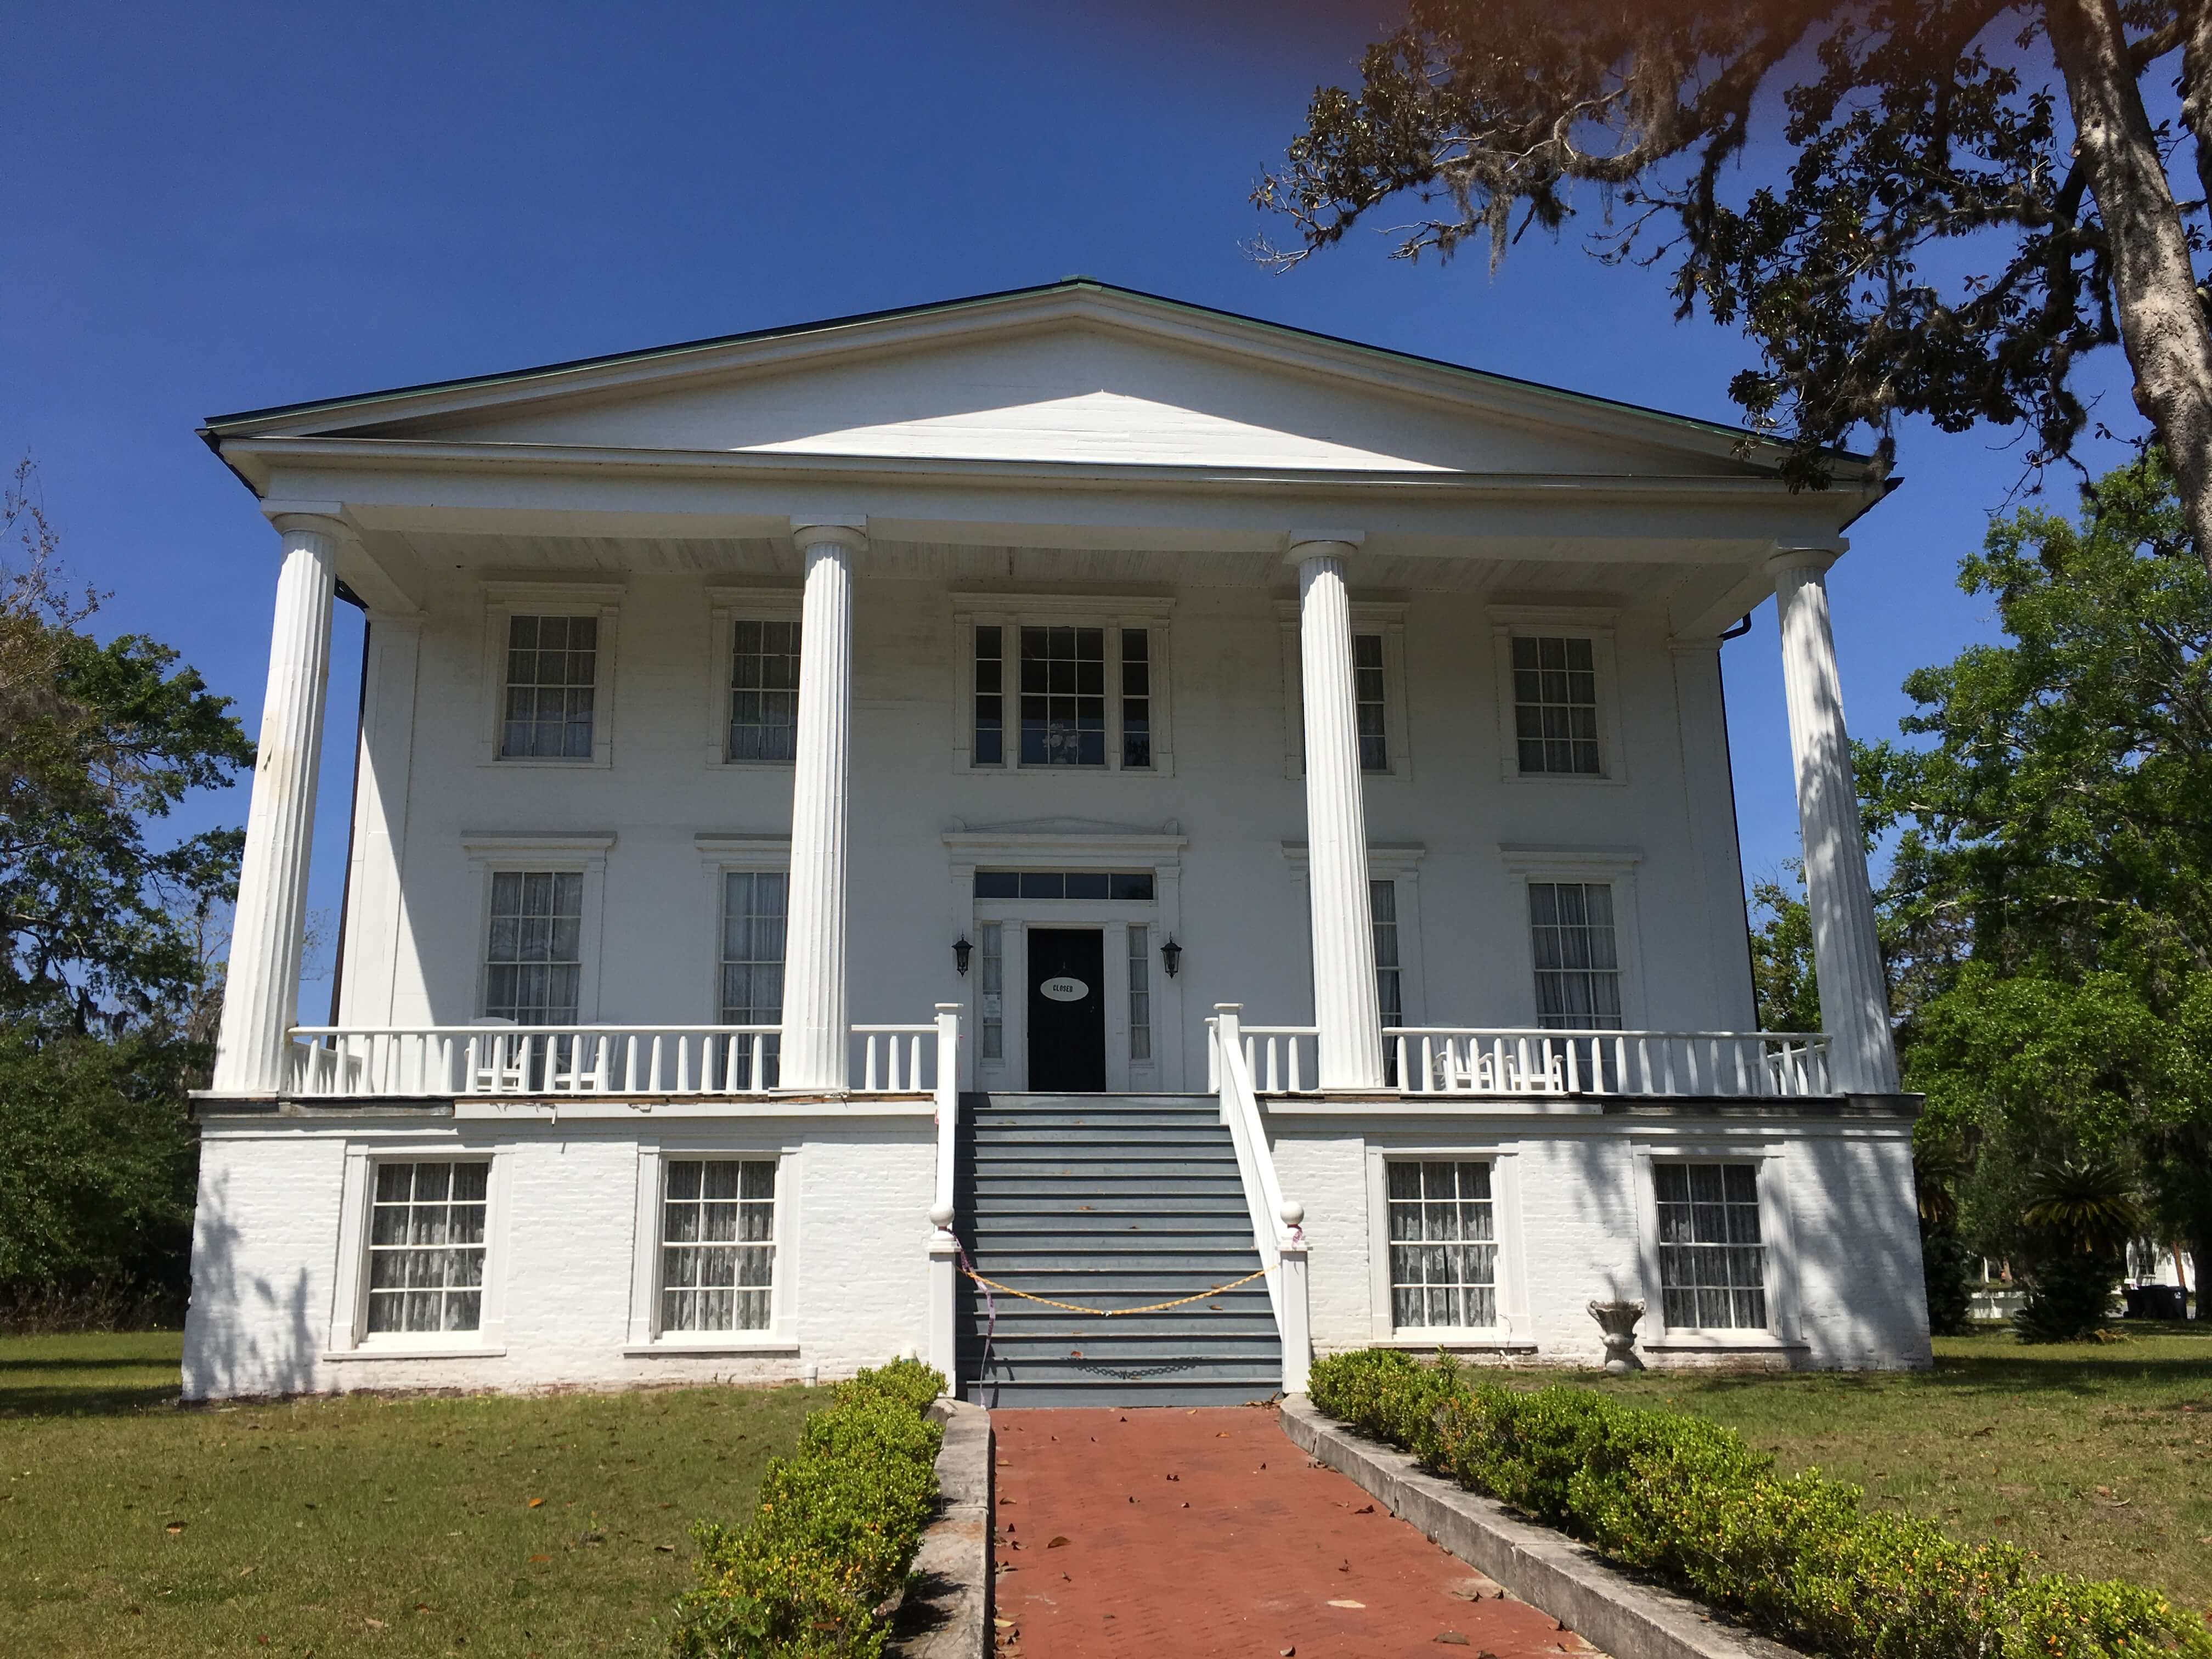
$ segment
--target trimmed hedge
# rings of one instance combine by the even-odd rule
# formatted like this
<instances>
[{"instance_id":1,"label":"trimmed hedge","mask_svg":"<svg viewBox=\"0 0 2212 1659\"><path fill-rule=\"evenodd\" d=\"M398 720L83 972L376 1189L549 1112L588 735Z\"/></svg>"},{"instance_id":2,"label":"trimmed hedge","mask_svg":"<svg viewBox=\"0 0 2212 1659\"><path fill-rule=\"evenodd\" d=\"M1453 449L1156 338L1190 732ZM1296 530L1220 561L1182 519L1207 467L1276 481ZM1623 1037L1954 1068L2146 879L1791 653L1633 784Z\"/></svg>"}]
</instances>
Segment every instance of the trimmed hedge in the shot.
<instances>
[{"instance_id":1,"label":"trimmed hedge","mask_svg":"<svg viewBox=\"0 0 2212 1659\"><path fill-rule=\"evenodd\" d=\"M941 1375L917 1361L902 1359L836 1386L830 1406L807 1418L793 1455L769 1464L754 1521L741 1530L697 1522L699 1585L680 1601L670 1652L684 1659L878 1659L890 1631L878 1610L902 1587L938 1494L934 1465L943 1431L922 1414L945 1388Z\"/></svg>"},{"instance_id":2,"label":"trimmed hedge","mask_svg":"<svg viewBox=\"0 0 2212 1659\"><path fill-rule=\"evenodd\" d=\"M1413 1453L1429 1468L1587 1542L1609 1559L1660 1577L1782 1642L1833 1659L2098 1659L2158 1653L2212 1659L2212 1634L2200 1619L2144 1586L2041 1572L2013 1545L1961 1543L1924 1520L1859 1509L1861 1489L1811 1474L1782 1476L1733 1431L1694 1416L1630 1406L1590 1389L1557 1385L1524 1393L1467 1375L1445 1355L1429 1366L1401 1352L1370 1351L1328 1358L1313 1366L1310 1396L1321 1410Z\"/></svg>"}]
</instances>

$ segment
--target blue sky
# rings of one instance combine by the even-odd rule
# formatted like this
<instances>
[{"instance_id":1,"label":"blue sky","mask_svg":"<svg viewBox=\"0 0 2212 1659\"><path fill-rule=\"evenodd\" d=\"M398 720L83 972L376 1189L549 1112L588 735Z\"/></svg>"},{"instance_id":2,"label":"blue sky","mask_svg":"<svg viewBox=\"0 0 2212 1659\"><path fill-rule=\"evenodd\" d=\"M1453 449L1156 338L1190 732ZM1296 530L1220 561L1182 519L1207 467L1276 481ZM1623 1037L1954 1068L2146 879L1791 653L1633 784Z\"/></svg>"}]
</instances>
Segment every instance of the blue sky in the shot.
<instances>
[{"instance_id":1,"label":"blue sky","mask_svg":"<svg viewBox=\"0 0 2212 1659\"><path fill-rule=\"evenodd\" d=\"M1048 8L1004 5L36 7L10 15L9 226L0 243L0 454L34 456L72 573L112 592L102 631L146 630L175 645L257 727L277 544L246 493L193 435L203 416L1018 286L1073 273L1609 397L1733 421L1724 386L1747 355L1733 332L1674 320L1659 276L1600 268L1573 241L1524 241L1493 278L1477 258L1407 267L1367 232L1285 276L1262 270L1241 249L1265 225L1245 202L1323 81L1352 83L1359 47L1394 11L1387 3L1094 2ZM1904 674L1990 632L1987 607L1955 590L1955 567L2020 476L2004 434L1942 436L1917 427L1903 438L1904 489L1862 523L1831 581L1849 714L1862 737L1894 732ZM1797 838L1771 602L1724 658L1746 867L1756 876L1794 856ZM342 610L312 902L334 919L342 872L359 622ZM2132 430L2123 363L2112 354L2092 372L2105 420ZM243 821L244 789L191 805L191 823Z\"/></svg>"}]
</instances>

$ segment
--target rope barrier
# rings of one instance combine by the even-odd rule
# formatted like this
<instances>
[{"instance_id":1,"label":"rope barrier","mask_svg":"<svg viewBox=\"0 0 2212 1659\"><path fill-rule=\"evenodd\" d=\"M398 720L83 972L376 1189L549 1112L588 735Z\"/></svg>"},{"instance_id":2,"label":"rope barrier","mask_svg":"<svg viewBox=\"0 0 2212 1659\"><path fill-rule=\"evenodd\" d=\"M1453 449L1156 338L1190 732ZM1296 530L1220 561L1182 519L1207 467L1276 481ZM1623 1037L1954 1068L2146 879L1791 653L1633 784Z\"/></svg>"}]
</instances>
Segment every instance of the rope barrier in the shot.
<instances>
[{"instance_id":1,"label":"rope barrier","mask_svg":"<svg viewBox=\"0 0 2212 1659\"><path fill-rule=\"evenodd\" d=\"M1161 1311L1197 1302L1234 1290L1264 1277L1271 1269L1265 1267L1242 1278L1191 1296L1138 1307L1101 1309L1054 1300L1009 1286L976 1273L967 1262L963 1251L963 1271L966 1277L988 1289L1067 1311L1099 1317L1110 1317Z\"/></svg>"}]
</instances>

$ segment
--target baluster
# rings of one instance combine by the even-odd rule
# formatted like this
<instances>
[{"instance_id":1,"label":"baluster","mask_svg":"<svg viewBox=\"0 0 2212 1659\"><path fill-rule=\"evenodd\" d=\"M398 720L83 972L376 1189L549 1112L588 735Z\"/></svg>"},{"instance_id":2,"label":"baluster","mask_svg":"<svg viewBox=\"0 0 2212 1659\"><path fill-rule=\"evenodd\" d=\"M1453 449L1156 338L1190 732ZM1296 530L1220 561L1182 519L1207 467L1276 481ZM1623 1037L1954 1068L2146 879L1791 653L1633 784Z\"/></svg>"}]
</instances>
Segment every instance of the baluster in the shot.
<instances>
[{"instance_id":1,"label":"baluster","mask_svg":"<svg viewBox=\"0 0 2212 1659\"><path fill-rule=\"evenodd\" d=\"M1301 1060L1302 1038L1293 1036L1285 1039L1287 1052L1289 1091L1293 1094L1301 1092Z\"/></svg>"},{"instance_id":2,"label":"baluster","mask_svg":"<svg viewBox=\"0 0 2212 1659\"><path fill-rule=\"evenodd\" d=\"M1581 1091L1579 1058L1580 1044L1572 1041L1565 1042L1568 1092L1577 1093Z\"/></svg>"},{"instance_id":3,"label":"baluster","mask_svg":"<svg viewBox=\"0 0 2212 1659\"><path fill-rule=\"evenodd\" d=\"M1661 1050L1663 1064L1663 1073L1661 1092L1666 1095L1672 1096L1679 1092L1675 1085L1674 1048L1671 1041L1662 1037L1661 1041Z\"/></svg>"},{"instance_id":4,"label":"baluster","mask_svg":"<svg viewBox=\"0 0 2212 1659\"><path fill-rule=\"evenodd\" d=\"M888 1069L887 1087L891 1093L903 1092L905 1076L902 1069L902 1045L901 1034L890 1034L888 1043ZM911 1066L911 1052L908 1047L906 1056L907 1065Z\"/></svg>"},{"instance_id":5,"label":"baluster","mask_svg":"<svg viewBox=\"0 0 2212 1659\"><path fill-rule=\"evenodd\" d=\"M675 1035L675 1093L690 1094L690 1053L691 1033L679 1032Z\"/></svg>"},{"instance_id":6,"label":"baluster","mask_svg":"<svg viewBox=\"0 0 2212 1659\"><path fill-rule=\"evenodd\" d=\"M876 1067L877 1064L876 1041L873 1034L867 1034L864 1040L864 1075L863 1088L865 1091L874 1092L876 1086Z\"/></svg>"},{"instance_id":7,"label":"baluster","mask_svg":"<svg viewBox=\"0 0 2212 1659\"><path fill-rule=\"evenodd\" d=\"M1735 1057L1736 1081L1736 1092L1741 1095L1752 1092L1747 1074L1746 1054L1746 1044L1741 1039L1734 1039L1732 1042Z\"/></svg>"}]
</instances>

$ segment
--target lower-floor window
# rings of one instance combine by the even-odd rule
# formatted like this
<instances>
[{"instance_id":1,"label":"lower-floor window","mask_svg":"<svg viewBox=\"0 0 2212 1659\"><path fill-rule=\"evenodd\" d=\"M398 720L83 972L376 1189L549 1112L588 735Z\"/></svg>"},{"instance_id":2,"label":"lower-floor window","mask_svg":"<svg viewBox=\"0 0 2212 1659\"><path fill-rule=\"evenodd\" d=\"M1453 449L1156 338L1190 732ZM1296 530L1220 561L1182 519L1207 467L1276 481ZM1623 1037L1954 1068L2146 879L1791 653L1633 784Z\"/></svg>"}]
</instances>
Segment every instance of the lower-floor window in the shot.
<instances>
[{"instance_id":1,"label":"lower-floor window","mask_svg":"<svg viewBox=\"0 0 2212 1659\"><path fill-rule=\"evenodd\" d=\"M1393 1327L1399 1328L1488 1328L1497 1325L1497 1254L1490 1164L1482 1161L1393 1160L1386 1167Z\"/></svg>"},{"instance_id":2,"label":"lower-floor window","mask_svg":"<svg viewBox=\"0 0 2212 1659\"><path fill-rule=\"evenodd\" d=\"M1674 1328L1766 1328L1768 1322L1756 1167L1748 1163L1698 1164L1668 1162L1653 1164L1659 1236L1659 1262L1664 1324Z\"/></svg>"},{"instance_id":3,"label":"lower-floor window","mask_svg":"<svg viewBox=\"0 0 2212 1659\"><path fill-rule=\"evenodd\" d=\"M370 1334L475 1331L481 1324L484 1267L489 1162L447 1160L376 1164L369 1242L368 1330Z\"/></svg>"},{"instance_id":4,"label":"lower-floor window","mask_svg":"<svg viewBox=\"0 0 2212 1659\"><path fill-rule=\"evenodd\" d=\"M775 1163L769 1159L670 1160L665 1167L661 1236L661 1328L665 1331L756 1331L769 1329L774 1266Z\"/></svg>"}]
</instances>

